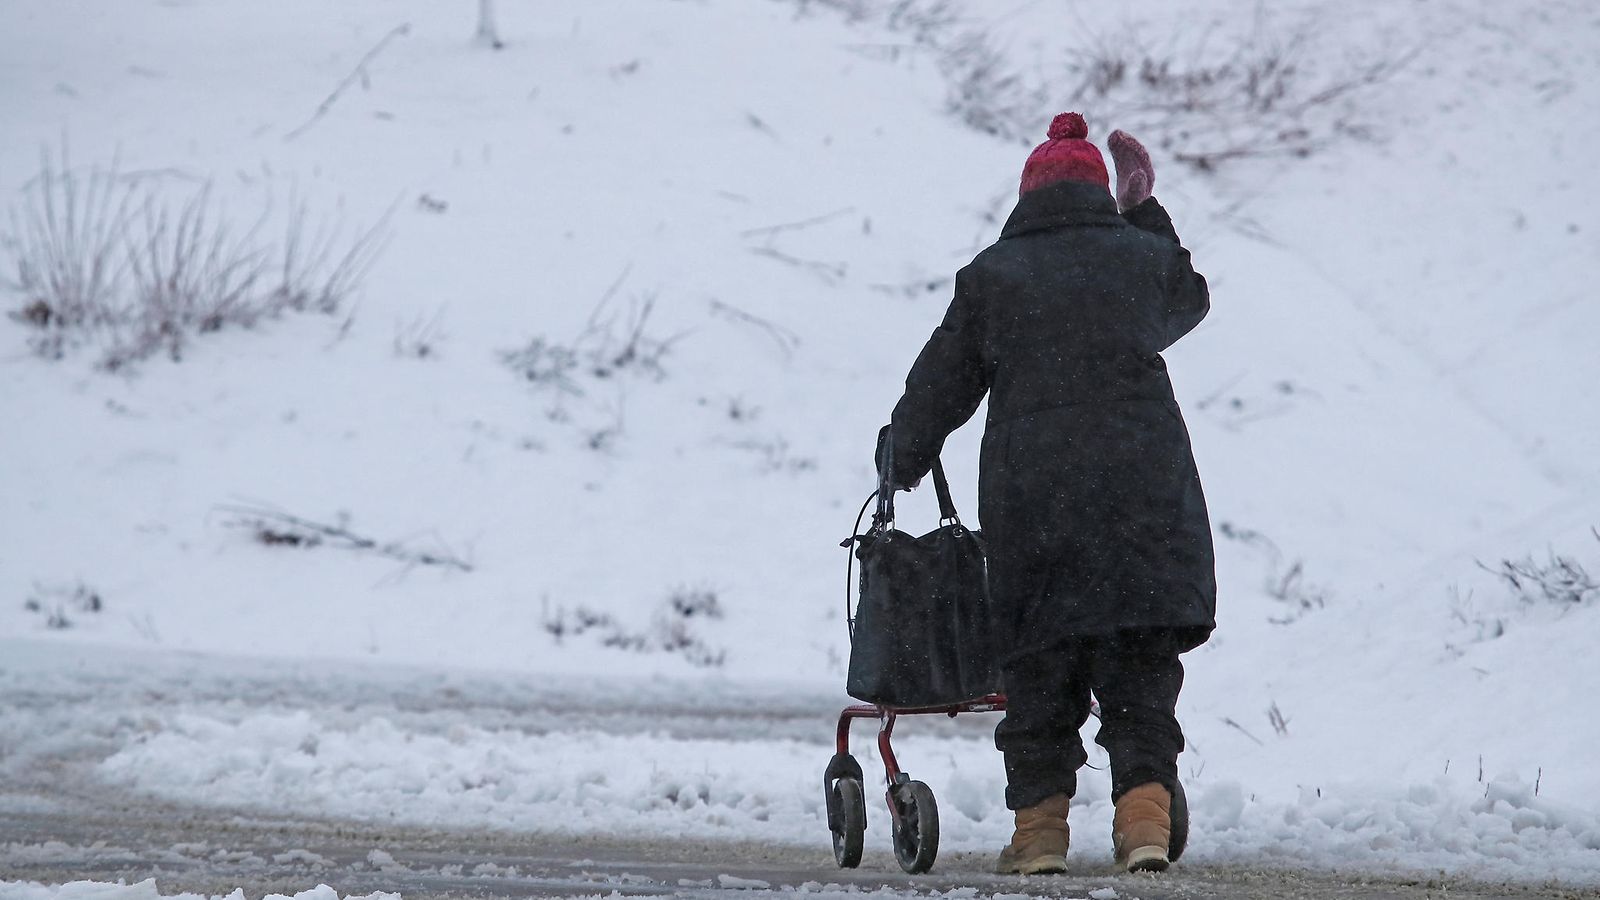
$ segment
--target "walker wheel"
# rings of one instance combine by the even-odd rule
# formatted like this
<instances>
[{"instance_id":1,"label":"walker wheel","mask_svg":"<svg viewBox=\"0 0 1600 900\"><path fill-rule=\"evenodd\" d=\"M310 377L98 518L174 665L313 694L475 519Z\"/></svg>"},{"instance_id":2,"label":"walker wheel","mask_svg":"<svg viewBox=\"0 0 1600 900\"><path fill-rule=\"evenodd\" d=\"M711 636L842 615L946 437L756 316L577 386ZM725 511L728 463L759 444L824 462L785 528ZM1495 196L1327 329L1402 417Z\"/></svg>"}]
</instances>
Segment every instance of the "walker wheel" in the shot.
<instances>
[{"instance_id":1,"label":"walker wheel","mask_svg":"<svg viewBox=\"0 0 1600 900\"><path fill-rule=\"evenodd\" d=\"M1185 792L1181 782L1177 782L1172 796L1170 810L1170 822L1171 826L1168 859L1172 862L1176 862L1185 850L1189 835L1190 821L1190 813Z\"/></svg>"},{"instance_id":2,"label":"walker wheel","mask_svg":"<svg viewBox=\"0 0 1600 900\"><path fill-rule=\"evenodd\" d=\"M939 833L938 811L932 791L924 782L910 781L891 787L889 794L890 805L897 813L894 824L893 844L897 862L906 873L915 874L926 872L933 866L938 851Z\"/></svg>"},{"instance_id":3,"label":"walker wheel","mask_svg":"<svg viewBox=\"0 0 1600 900\"><path fill-rule=\"evenodd\" d=\"M836 780L831 789L831 805L836 812L836 821L830 822L835 859L840 868L854 868L858 866L862 858L866 820L866 811L862 781L856 778L844 777Z\"/></svg>"}]
</instances>

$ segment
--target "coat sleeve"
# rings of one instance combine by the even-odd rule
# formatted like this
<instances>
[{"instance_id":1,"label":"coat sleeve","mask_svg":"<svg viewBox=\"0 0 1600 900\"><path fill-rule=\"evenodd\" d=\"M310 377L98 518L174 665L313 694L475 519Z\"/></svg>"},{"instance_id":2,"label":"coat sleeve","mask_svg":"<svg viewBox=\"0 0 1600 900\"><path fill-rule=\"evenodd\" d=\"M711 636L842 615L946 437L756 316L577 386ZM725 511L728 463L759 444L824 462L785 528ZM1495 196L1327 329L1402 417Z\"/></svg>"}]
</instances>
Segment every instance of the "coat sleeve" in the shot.
<instances>
[{"instance_id":1,"label":"coat sleeve","mask_svg":"<svg viewBox=\"0 0 1600 900\"><path fill-rule=\"evenodd\" d=\"M891 423L893 434L894 480L896 488L911 485L929 472L947 436L972 416L989 387L988 368L984 353L986 305L970 265L957 273L954 297L940 326L936 328L915 361L906 379L906 390L894 408Z\"/></svg>"},{"instance_id":2,"label":"coat sleeve","mask_svg":"<svg viewBox=\"0 0 1600 900\"><path fill-rule=\"evenodd\" d=\"M1177 247L1166 278L1167 295L1166 316L1167 321L1166 348L1185 335L1200 323L1209 311L1209 290L1205 278L1193 269L1189 252L1182 246L1169 215L1152 196L1126 212L1124 216L1129 223L1145 231L1171 241Z\"/></svg>"}]
</instances>

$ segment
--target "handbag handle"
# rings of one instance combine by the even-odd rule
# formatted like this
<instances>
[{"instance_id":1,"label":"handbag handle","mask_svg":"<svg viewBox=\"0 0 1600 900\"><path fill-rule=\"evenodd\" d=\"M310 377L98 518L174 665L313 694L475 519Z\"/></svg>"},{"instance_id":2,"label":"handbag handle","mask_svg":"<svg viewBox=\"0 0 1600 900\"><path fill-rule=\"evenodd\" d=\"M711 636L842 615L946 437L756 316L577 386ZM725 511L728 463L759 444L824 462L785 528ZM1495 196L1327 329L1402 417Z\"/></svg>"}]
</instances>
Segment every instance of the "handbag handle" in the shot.
<instances>
[{"instance_id":1,"label":"handbag handle","mask_svg":"<svg viewBox=\"0 0 1600 900\"><path fill-rule=\"evenodd\" d=\"M888 531L894 523L893 476L894 438L892 427L888 432L885 440L883 465L881 469L877 494L877 509L874 516L874 528L879 531ZM941 459L937 455L932 465L932 474L941 517L941 525L947 522L961 523L955 507Z\"/></svg>"},{"instance_id":2,"label":"handbag handle","mask_svg":"<svg viewBox=\"0 0 1600 900\"><path fill-rule=\"evenodd\" d=\"M866 536L860 534L860 525L868 507L876 501L877 506L873 519L872 533L881 535L892 529L894 516L892 478L893 456L893 429L886 433L884 448L884 464L880 476L878 488L863 504L854 525L852 536L843 540L840 546L846 549L848 555L846 579L845 604L847 633L854 640L855 609L851 601L851 590L854 585L855 544ZM931 468L941 516L941 526L948 522L961 523L953 502L947 478L940 459L936 457Z\"/></svg>"}]
</instances>

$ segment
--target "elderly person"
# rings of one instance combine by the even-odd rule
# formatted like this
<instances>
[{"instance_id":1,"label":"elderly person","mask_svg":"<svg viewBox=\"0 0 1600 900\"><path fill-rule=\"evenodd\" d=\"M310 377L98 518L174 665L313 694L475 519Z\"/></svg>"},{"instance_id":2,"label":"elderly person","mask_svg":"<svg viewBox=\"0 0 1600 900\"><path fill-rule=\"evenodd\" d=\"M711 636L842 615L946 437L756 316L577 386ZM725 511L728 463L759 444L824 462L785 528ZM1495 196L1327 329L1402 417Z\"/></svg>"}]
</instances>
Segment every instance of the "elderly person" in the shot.
<instances>
[{"instance_id":1,"label":"elderly person","mask_svg":"<svg viewBox=\"0 0 1600 900\"><path fill-rule=\"evenodd\" d=\"M1117 863L1129 870L1162 870L1168 866L1172 800L1184 738L1174 712L1184 673L1179 655L1205 642L1215 625L1214 559L1208 515L1188 436L1160 353L1195 327L1210 308L1207 283L1193 268L1166 212L1153 196L1154 174L1146 149L1120 130L1108 137L1117 172L1115 198L1103 160L1079 114L1058 115L1022 170L1019 202L996 241L957 274L953 303L911 368L891 421L894 487L907 490L929 471L948 434L970 418L987 392L989 404L981 455L980 516L989 551L991 601L997 612L1008 713L995 732L1007 774L1006 803L1015 813L1015 834L997 863L1000 873L1063 872L1069 843L1067 813L1086 754L1079 733L1097 696L1102 717L1096 741L1109 751L1115 807L1113 842Z\"/></svg>"}]
</instances>

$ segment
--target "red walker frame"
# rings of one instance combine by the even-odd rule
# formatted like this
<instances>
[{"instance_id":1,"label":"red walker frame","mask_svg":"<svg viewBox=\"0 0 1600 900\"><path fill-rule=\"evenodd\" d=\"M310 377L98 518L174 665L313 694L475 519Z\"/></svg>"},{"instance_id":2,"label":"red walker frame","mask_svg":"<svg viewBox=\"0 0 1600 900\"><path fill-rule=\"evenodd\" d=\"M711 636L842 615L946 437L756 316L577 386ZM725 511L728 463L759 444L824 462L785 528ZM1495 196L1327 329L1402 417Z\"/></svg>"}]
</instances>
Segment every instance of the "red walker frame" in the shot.
<instances>
[{"instance_id":1,"label":"red walker frame","mask_svg":"<svg viewBox=\"0 0 1600 900\"><path fill-rule=\"evenodd\" d=\"M850 728L853 719L875 718L880 720L877 742L879 753L885 768L886 784L890 786L900 783L902 774L891 744L893 729L899 716L944 714L952 718L963 712L1005 712L1007 698L1002 694L991 694L978 699L949 705L921 707L895 707L866 704L853 705L843 709L840 715L836 735L836 753L841 756L850 756Z\"/></svg>"},{"instance_id":2,"label":"red walker frame","mask_svg":"<svg viewBox=\"0 0 1600 900\"><path fill-rule=\"evenodd\" d=\"M836 731L836 751L823 775L829 829L834 837L835 860L843 868L854 868L861 860L865 827L864 772L850 751L850 729L854 719L878 719L877 747L884 767L885 801L892 826L897 861L908 874L927 872L936 858L938 843L938 816L935 798L927 784L913 780L901 769L892 745L893 728L901 715L945 715L953 718L964 712L1004 712L1007 700L1003 694L992 693L973 700L930 706L904 707L857 703L841 710Z\"/></svg>"}]
</instances>

